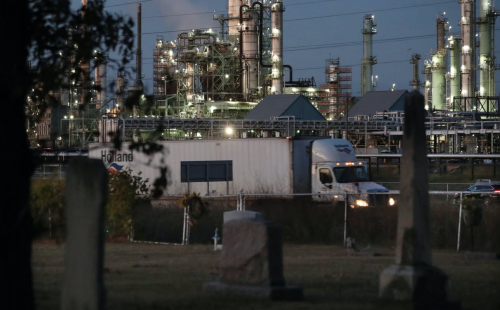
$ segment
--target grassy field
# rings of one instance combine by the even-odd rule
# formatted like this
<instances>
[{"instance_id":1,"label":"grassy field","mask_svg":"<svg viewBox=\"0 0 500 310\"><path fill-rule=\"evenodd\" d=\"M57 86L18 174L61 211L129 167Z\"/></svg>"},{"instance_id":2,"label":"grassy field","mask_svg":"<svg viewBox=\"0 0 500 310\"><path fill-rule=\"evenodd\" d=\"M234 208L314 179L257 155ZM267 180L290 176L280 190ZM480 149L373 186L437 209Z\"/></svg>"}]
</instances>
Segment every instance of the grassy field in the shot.
<instances>
[{"instance_id":1,"label":"grassy field","mask_svg":"<svg viewBox=\"0 0 500 310\"><path fill-rule=\"evenodd\" d=\"M214 252L211 245L198 245L182 246L127 243L106 243L105 263L105 283L107 294L107 310L119 310L160 309L164 310L191 309L337 309L389 309L377 303L378 279L380 272L394 262L394 250L390 248L371 248L359 253L348 252L344 247L323 245L284 245L285 278L288 284L303 286L305 298L302 302L274 302L263 300L256 300L246 297L205 293L201 290L202 284L217 278L217 268L220 252ZM469 258L462 253L440 250L433 253L434 263L449 275L449 293L450 299L462 301L463 309L476 309L486 310L500 309L500 260ZM59 309L61 283L63 269L64 245L38 242L33 246L33 258L34 280L37 309Z\"/></svg>"}]
</instances>

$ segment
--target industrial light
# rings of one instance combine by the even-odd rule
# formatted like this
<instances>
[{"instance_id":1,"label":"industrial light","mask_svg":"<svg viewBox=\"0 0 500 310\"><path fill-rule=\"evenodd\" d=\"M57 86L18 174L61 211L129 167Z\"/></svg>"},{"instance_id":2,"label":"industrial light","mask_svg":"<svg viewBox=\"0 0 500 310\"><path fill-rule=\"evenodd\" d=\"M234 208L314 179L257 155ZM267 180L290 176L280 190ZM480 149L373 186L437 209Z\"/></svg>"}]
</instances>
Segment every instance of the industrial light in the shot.
<instances>
[{"instance_id":1,"label":"industrial light","mask_svg":"<svg viewBox=\"0 0 500 310\"><path fill-rule=\"evenodd\" d=\"M227 135L232 135L233 133L233 128L229 127L227 127L226 126L225 131Z\"/></svg>"},{"instance_id":2,"label":"industrial light","mask_svg":"<svg viewBox=\"0 0 500 310\"><path fill-rule=\"evenodd\" d=\"M356 205L360 207L368 207L368 203L366 201L359 199L357 200L356 201Z\"/></svg>"},{"instance_id":3,"label":"industrial light","mask_svg":"<svg viewBox=\"0 0 500 310\"><path fill-rule=\"evenodd\" d=\"M394 198L390 197L392 198L389 198L389 204L390 206L394 206L395 205L395 201Z\"/></svg>"}]
</instances>

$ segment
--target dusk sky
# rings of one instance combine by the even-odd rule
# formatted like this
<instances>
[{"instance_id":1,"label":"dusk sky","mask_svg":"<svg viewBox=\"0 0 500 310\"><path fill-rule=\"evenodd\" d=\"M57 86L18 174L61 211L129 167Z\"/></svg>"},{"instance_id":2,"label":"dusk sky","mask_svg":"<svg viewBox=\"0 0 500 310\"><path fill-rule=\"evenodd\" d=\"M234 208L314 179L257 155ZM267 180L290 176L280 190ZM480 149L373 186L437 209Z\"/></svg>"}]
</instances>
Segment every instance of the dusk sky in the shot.
<instances>
[{"instance_id":1,"label":"dusk sky","mask_svg":"<svg viewBox=\"0 0 500 310\"><path fill-rule=\"evenodd\" d=\"M360 95L360 61L363 56L363 50L361 29L364 14L374 14L378 32L374 37L373 52L378 61L372 72L379 77L377 90L389 90L394 83L397 89L411 89L409 83L412 78L411 56L415 53L421 54L420 71L422 71L424 59L430 58L429 50L436 48L436 20L439 12L445 12L451 27L451 34L460 35L459 19L461 10L460 5L456 0L328 0L284 0L284 63L292 66L294 71L294 79L314 77L318 85L325 83L324 65L327 58L339 58L342 66L353 66L353 95ZM142 0L142 45L144 82L146 94L152 94L152 55L157 36L163 36L163 40L176 40L177 33L191 29L214 28L220 27L218 22L212 20L213 12L227 14L227 0ZM109 11L131 16L136 20L137 10L137 1L127 0L110 0L105 3ZM500 72L496 71L495 93L500 92ZM75 9L80 6L82 0L71 0ZM116 77L116 73L112 71L108 73L108 81ZM499 57L500 45L497 39L495 55ZM424 76L420 73L420 80L424 81ZM130 67L135 67L135 60Z\"/></svg>"}]
</instances>

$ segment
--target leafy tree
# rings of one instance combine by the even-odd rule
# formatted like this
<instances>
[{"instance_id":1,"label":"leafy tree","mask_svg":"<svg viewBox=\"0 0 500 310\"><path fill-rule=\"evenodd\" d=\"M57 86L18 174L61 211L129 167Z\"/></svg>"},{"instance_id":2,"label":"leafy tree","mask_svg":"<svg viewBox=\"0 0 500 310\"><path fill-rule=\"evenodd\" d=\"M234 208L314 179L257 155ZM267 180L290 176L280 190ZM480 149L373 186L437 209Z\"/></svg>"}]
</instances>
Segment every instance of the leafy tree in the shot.
<instances>
[{"instance_id":1,"label":"leafy tree","mask_svg":"<svg viewBox=\"0 0 500 310\"><path fill-rule=\"evenodd\" d=\"M0 208L0 225L3 248L0 257L0 275L4 284L0 290L1 309L34 309L34 302L32 284L31 257L32 220L30 215L29 200L30 177L33 171L35 161L29 149L26 127L26 99L31 90L36 89L35 98L56 105L49 92L65 82L61 75L69 70L75 79L79 78L86 90L82 99L84 103L88 101L88 91L91 87L87 77L89 68L87 65L96 49L104 53L117 51L122 59L115 64L124 65L132 52L133 42L132 20L104 12L104 0L89 0L87 7L80 11L75 12L70 9L70 0L17 0L5 3L0 13L0 26L2 30L2 51L3 59L0 92L2 96L2 112L0 122L0 137L4 145L3 162L14 169L2 179L2 202ZM33 69L29 70L29 61Z\"/></svg>"}]
</instances>

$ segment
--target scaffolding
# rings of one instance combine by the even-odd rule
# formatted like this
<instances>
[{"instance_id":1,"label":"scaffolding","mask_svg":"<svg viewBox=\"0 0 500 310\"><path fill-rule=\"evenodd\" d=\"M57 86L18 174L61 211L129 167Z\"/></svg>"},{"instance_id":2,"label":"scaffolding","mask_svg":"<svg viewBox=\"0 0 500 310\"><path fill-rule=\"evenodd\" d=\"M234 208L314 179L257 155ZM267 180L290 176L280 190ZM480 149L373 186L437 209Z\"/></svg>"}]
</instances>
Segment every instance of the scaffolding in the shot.
<instances>
[{"instance_id":1,"label":"scaffolding","mask_svg":"<svg viewBox=\"0 0 500 310\"><path fill-rule=\"evenodd\" d=\"M213 30L195 30L183 33L178 36L177 55L177 68L175 75L177 82L177 108L178 112L173 114L183 116L206 116L210 109L209 102L220 101L237 101L241 99L241 76L240 63L236 44L228 41L220 41ZM180 115L183 111L185 115Z\"/></svg>"},{"instance_id":2,"label":"scaffolding","mask_svg":"<svg viewBox=\"0 0 500 310\"><path fill-rule=\"evenodd\" d=\"M337 120L345 116L350 106L352 91L352 67L341 67L340 64L339 58L334 59L327 59L325 66L326 84L320 85L320 89L326 90L327 95L321 103L320 101L319 110L327 119Z\"/></svg>"},{"instance_id":3,"label":"scaffolding","mask_svg":"<svg viewBox=\"0 0 500 310\"><path fill-rule=\"evenodd\" d=\"M176 92L176 85L174 77L174 72L177 64L174 55L174 51L176 46L174 42L168 41L163 41L163 36L157 36L155 48L153 52L153 94L156 96L165 96Z\"/></svg>"}]
</instances>

